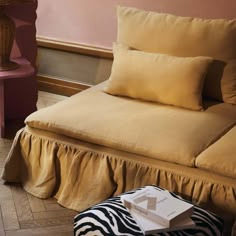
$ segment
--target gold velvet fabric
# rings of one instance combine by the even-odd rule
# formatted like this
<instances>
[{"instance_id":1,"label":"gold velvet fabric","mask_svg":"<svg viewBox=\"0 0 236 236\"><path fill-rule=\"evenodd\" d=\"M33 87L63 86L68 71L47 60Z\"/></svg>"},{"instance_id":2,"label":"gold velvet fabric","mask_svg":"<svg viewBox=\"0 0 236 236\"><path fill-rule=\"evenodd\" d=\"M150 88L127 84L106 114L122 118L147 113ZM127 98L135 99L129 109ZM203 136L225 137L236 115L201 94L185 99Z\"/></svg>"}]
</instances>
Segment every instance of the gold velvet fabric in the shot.
<instances>
[{"instance_id":1,"label":"gold velvet fabric","mask_svg":"<svg viewBox=\"0 0 236 236\"><path fill-rule=\"evenodd\" d=\"M95 86L53 106L40 110L30 115L26 120L28 126L52 132L85 141L109 147L120 150L155 158L157 159L189 166L195 166L195 158L236 124L236 106L226 103L204 102L204 112L195 111L173 106L164 105L159 103L149 102L130 98L114 96L102 91L107 82Z\"/></svg>"},{"instance_id":2,"label":"gold velvet fabric","mask_svg":"<svg viewBox=\"0 0 236 236\"><path fill-rule=\"evenodd\" d=\"M128 7L118 7L117 13L118 17L118 23L117 42L123 44L141 51L160 53L183 57L208 56L214 58L215 60L208 74L204 85L203 94L208 97L229 103L236 104L236 20L216 19L205 19L189 17L184 17L161 13L150 12Z\"/></svg>"},{"instance_id":3,"label":"gold velvet fabric","mask_svg":"<svg viewBox=\"0 0 236 236\"><path fill-rule=\"evenodd\" d=\"M216 173L222 174L222 175L231 177L236 179L236 126L234 126L231 130L218 140L212 145L198 156L196 159L196 166L200 168L215 172Z\"/></svg>"},{"instance_id":4,"label":"gold velvet fabric","mask_svg":"<svg viewBox=\"0 0 236 236\"><path fill-rule=\"evenodd\" d=\"M212 58L206 57L177 57L164 54L150 53L128 49L122 45L118 44L114 44L113 47L114 58L111 75L105 88L104 91L110 94L115 95L127 96L134 98L138 98L149 101L159 102L165 104L178 106L194 110L202 110L202 91L203 85L209 66L212 62Z\"/></svg>"},{"instance_id":5,"label":"gold velvet fabric","mask_svg":"<svg viewBox=\"0 0 236 236\"><path fill-rule=\"evenodd\" d=\"M11 150L7 159L3 174L3 179L10 182L20 182L29 193L41 198L46 198L55 196L60 204L66 207L80 211L103 200L131 189L149 184L155 184L175 192L192 201L199 204L204 207L209 206L222 214L226 213L230 216L236 216L236 179L222 176L205 171L198 168L193 168L166 162L143 156L120 151L81 141L45 131L30 128L26 127L18 132Z\"/></svg>"}]
</instances>

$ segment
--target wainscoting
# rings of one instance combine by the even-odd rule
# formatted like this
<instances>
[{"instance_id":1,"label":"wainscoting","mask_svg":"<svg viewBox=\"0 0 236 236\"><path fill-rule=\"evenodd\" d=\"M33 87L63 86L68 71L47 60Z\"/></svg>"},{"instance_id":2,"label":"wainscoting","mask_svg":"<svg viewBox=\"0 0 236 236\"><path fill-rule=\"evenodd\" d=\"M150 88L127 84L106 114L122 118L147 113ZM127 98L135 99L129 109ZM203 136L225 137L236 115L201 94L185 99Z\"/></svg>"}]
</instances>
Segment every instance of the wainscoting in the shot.
<instances>
[{"instance_id":1,"label":"wainscoting","mask_svg":"<svg viewBox=\"0 0 236 236\"><path fill-rule=\"evenodd\" d=\"M107 49L72 43L68 43L51 39L37 38L38 48L38 80L39 90L69 96L74 94L108 79L111 71L113 55L111 50Z\"/></svg>"}]
</instances>

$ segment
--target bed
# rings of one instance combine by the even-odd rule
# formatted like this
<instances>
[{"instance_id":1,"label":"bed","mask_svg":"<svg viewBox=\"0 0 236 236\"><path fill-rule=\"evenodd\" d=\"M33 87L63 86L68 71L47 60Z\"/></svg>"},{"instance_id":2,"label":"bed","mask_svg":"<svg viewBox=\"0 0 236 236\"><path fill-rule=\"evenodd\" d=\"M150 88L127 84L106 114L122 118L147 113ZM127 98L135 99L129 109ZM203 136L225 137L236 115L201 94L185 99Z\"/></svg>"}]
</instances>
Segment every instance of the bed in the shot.
<instances>
[{"instance_id":1,"label":"bed","mask_svg":"<svg viewBox=\"0 0 236 236\"><path fill-rule=\"evenodd\" d=\"M59 203L68 208L81 211L107 198L144 185L155 184L178 194L205 208L232 218L236 217L236 151L235 147L236 133L236 78L235 67L236 49L235 45L236 33L236 22L223 20L206 20L147 12L131 8L118 7L118 44L114 45L114 60L111 76L109 80L73 96L59 103L31 114L25 121L26 125L16 136L5 165L2 177L6 182L20 182L27 192L41 198L56 197ZM172 40L167 41L161 38L169 37L172 29L176 39L181 38L186 48L180 47ZM131 36L129 30L134 23L140 26ZM196 49L196 42L202 38L206 40ZM164 36L163 27L168 29L168 23L171 30ZM214 31L223 28L218 35L218 42ZM162 34L153 33L153 23L156 31L161 30ZM185 31L193 34L181 37ZM157 37L161 47L153 41ZM154 24L157 19L159 23L160 29ZM168 79L163 81L163 72ZM212 43L203 45L208 39ZM181 25L178 31L176 25ZM219 75L222 80L217 80ZM171 26L175 23L175 29ZM191 82L189 78L195 78Z\"/></svg>"}]
</instances>

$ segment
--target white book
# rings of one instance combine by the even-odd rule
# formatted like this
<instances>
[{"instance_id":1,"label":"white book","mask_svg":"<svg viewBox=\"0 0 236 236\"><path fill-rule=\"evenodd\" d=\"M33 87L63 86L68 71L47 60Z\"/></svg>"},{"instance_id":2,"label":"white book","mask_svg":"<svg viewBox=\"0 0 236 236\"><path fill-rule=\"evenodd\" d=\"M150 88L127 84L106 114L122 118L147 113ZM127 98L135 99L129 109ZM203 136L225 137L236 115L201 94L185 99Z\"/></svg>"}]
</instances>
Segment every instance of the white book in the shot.
<instances>
[{"instance_id":1,"label":"white book","mask_svg":"<svg viewBox=\"0 0 236 236\"><path fill-rule=\"evenodd\" d=\"M137 212L131 210L130 213L136 221L142 231L143 231L144 235L154 234L157 233L161 233L170 232L176 230L182 230L191 228L191 229L195 227L195 225L194 221L190 218L189 217L181 221L174 225L170 228L157 223L151 220L150 220Z\"/></svg>"},{"instance_id":2,"label":"white book","mask_svg":"<svg viewBox=\"0 0 236 236\"><path fill-rule=\"evenodd\" d=\"M191 204L176 198L171 195L168 191L164 190L157 189L150 186L148 186L132 194L128 194L120 197L124 204L129 210L135 211L149 219L166 227L171 227L181 221L191 216L193 212L193 205Z\"/></svg>"}]
</instances>

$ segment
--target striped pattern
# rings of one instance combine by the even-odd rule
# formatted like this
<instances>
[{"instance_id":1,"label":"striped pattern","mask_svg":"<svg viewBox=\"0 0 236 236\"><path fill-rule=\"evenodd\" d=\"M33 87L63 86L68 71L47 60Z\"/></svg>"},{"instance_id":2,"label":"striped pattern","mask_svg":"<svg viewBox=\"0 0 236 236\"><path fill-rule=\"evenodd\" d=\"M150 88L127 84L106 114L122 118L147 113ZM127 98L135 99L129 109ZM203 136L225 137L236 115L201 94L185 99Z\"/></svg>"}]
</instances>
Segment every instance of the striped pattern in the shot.
<instances>
[{"instance_id":1,"label":"striped pattern","mask_svg":"<svg viewBox=\"0 0 236 236\"><path fill-rule=\"evenodd\" d=\"M120 196L118 196L107 200L77 215L74 219L74 235L77 236L93 235L100 236L116 235L119 236L139 236L143 235L141 230L126 208L123 205L120 199ZM218 236L222 235L223 229L223 220L214 214L195 206L194 208L194 212L191 218L195 222L196 226L193 228L187 229L180 231L174 231L167 233L159 233L154 235L167 236L188 236L192 235L213 236ZM125 193L126 194L135 193L133 192L138 191L141 189L136 189L136 190ZM181 199L180 197L172 193L173 196Z\"/></svg>"}]
</instances>

